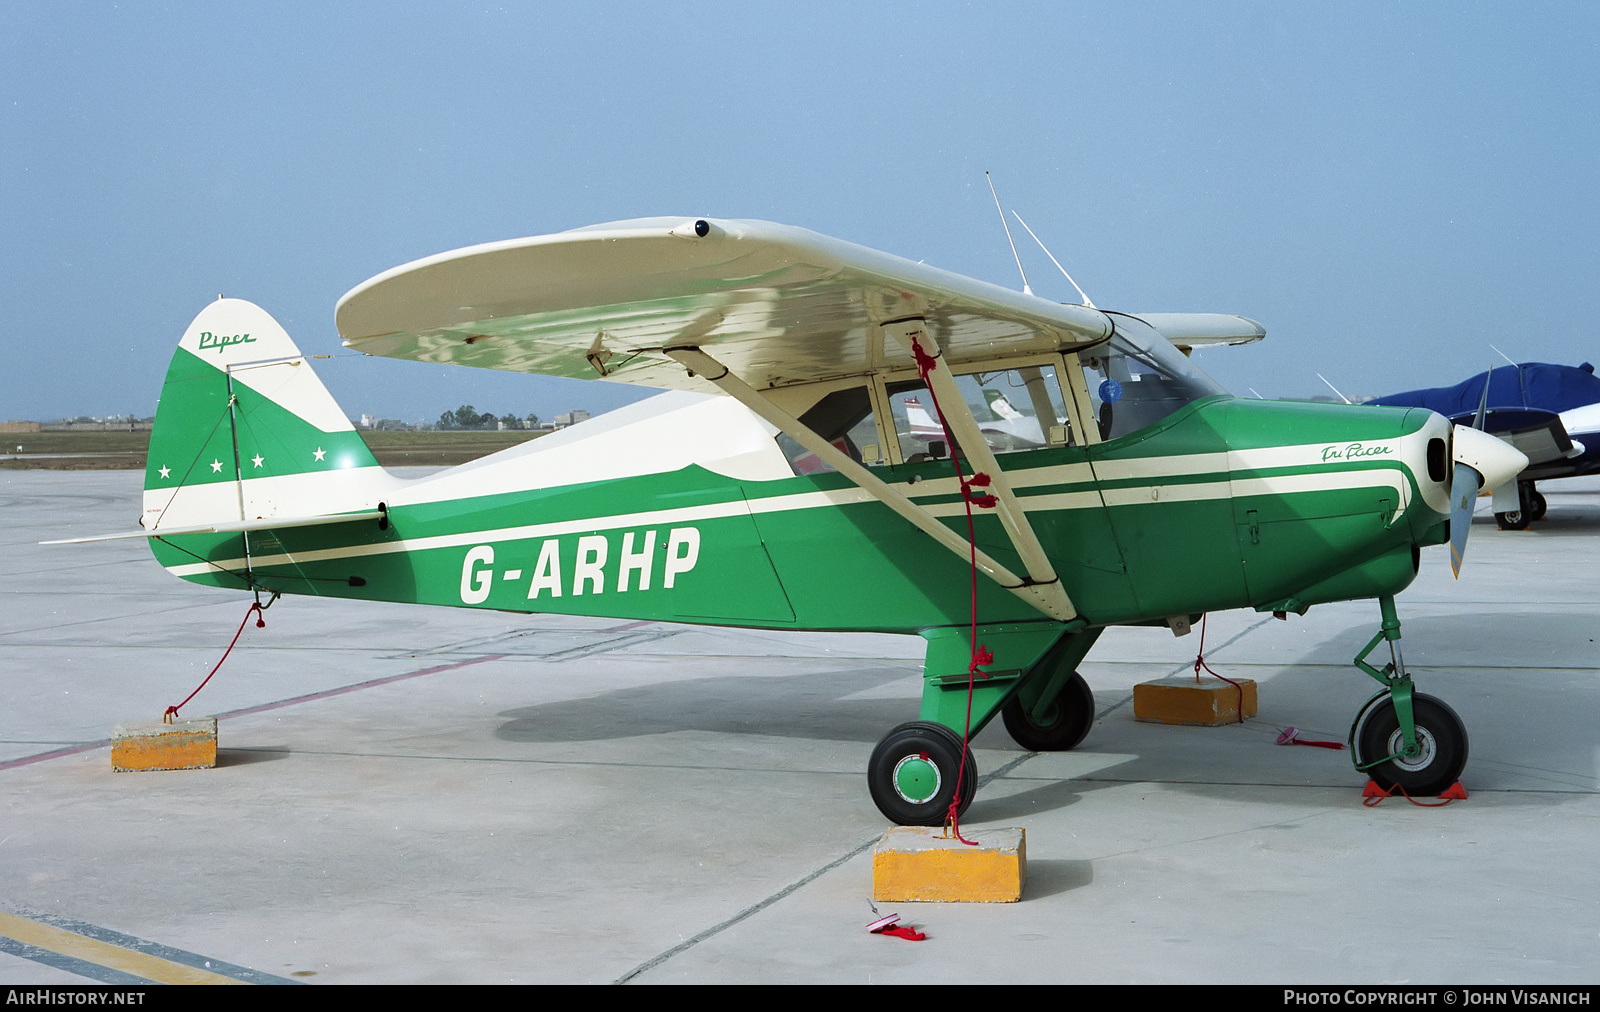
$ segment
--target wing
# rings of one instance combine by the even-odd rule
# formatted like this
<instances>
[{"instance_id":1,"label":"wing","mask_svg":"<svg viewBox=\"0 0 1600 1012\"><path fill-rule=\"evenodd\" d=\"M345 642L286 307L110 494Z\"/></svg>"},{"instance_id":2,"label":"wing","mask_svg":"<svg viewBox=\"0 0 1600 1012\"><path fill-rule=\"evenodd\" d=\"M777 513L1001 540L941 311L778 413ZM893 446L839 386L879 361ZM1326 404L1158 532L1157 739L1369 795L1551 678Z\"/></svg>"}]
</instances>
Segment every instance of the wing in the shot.
<instances>
[{"instance_id":1,"label":"wing","mask_svg":"<svg viewBox=\"0 0 1600 1012\"><path fill-rule=\"evenodd\" d=\"M922 317L951 363L1031 355L1085 346L1108 338L1113 326L1103 314L1087 307L1054 303L794 227L757 221L657 218L627 221L472 247L419 260L379 275L347 293L337 305L337 327L347 347L375 355L578 378L603 378L652 386L704 390L663 349L693 346L706 350L757 389L834 379L914 364L905 349L884 338L880 323Z\"/></svg>"}]
</instances>

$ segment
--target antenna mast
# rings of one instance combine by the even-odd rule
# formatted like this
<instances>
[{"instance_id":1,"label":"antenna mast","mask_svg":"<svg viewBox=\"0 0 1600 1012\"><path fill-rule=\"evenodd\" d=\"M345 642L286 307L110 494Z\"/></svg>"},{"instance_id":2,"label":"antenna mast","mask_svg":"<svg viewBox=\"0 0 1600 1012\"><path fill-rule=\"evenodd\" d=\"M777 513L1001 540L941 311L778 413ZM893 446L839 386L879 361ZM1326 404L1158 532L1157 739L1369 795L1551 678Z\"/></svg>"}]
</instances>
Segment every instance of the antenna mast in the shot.
<instances>
[{"instance_id":1,"label":"antenna mast","mask_svg":"<svg viewBox=\"0 0 1600 1012\"><path fill-rule=\"evenodd\" d=\"M1002 222L1002 226L1022 278L1023 286L1023 293L1029 295L1033 294L1029 285L1027 279L1008 226L989 173L986 169L985 175Z\"/></svg>"},{"instance_id":2,"label":"antenna mast","mask_svg":"<svg viewBox=\"0 0 1600 1012\"><path fill-rule=\"evenodd\" d=\"M1319 373L1317 373L1318 377L1347 405L1353 403L1329 381Z\"/></svg>"},{"instance_id":3,"label":"antenna mast","mask_svg":"<svg viewBox=\"0 0 1600 1012\"><path fill-rule=\"evenodd\" d=\"M1026 223L1014 209L1012 213L1024 228L1076 290L1082 299L1085 306L1092 309L1098 309L1093 302Z\"/></svg>"}]
</instances>

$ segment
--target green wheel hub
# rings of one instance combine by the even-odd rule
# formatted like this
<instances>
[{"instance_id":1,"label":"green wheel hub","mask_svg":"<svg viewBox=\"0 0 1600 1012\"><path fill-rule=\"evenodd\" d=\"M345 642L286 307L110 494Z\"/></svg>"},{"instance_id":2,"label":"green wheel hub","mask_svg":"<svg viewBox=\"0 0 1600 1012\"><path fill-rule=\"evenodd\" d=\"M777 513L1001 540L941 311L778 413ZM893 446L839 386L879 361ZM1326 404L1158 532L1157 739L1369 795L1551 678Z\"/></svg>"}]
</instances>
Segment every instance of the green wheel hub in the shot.
<instances>
[{"instance_id":1,"label":"green wheel hub","mask_svg":"<svg viewBox=\"0 0 1600 1012\"><path fill-rule=\"evenodd\" d=\"M897 726L874 747L867 769L868 786L875 804L884 815L898 825L941 826L953 803L959 812L966 809L976 788L977 772L971 753L963 749L961 738L945 725L918 720Z\"/></svg>"},{"instance_id":2,"label":"green wheel hub","mask_svg":"<svg viewBox=\"0 0 1600 1012\"><path fill-rule=\"evenodd\" d=\"M915 804L924 803L938 794L942 781L942 777L937 765L925 756L919 754L904 757L895 766L892 780L895 791L903 800Z\"/></svg>"}]
</instances>

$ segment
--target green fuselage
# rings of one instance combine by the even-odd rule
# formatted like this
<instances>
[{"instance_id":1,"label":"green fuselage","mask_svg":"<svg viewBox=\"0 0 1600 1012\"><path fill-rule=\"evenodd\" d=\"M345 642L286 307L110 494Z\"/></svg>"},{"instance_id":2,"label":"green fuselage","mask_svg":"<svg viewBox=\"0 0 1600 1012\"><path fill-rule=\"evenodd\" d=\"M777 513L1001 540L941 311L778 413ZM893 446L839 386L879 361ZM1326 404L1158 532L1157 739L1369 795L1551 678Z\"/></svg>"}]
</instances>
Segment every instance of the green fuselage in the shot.
<instances>
[{"instance_id":1,"label":"green fuselage","mask_svg":"<svg viewBox=\"0 0 1600 1012\"><path fill-rule=\"evenodd\" d=\"M428 501L413 501L401 481L386 498L387 525L364 521L215 535L179 535L150 542L160 563L188 580L217 586L426 604L776 628L916 632L971 621L970 566L839 475L828 473L760 481L737 480L692 464L676 471L569 484L538 472L532 455L525 488L454 498L439 495L446 476L428 481ZM1449 438L1443 420L1427 411L1209 398L1191 404L1146 429L1098 444L1013 452L999 458L1085 626L1154 622L1221 609L1301 610L1319 602L1395 594L1414 578L1418 546L1446 541L1445 486L1428 472L1428 441ZM965 536L967 520L948 460L873 469ZM1042 621L1025 602L980 577L976 604L983 624ZM1022 566L992 513L976 510L977 546L1019 572Z\"/></svg>"}]
</instances>

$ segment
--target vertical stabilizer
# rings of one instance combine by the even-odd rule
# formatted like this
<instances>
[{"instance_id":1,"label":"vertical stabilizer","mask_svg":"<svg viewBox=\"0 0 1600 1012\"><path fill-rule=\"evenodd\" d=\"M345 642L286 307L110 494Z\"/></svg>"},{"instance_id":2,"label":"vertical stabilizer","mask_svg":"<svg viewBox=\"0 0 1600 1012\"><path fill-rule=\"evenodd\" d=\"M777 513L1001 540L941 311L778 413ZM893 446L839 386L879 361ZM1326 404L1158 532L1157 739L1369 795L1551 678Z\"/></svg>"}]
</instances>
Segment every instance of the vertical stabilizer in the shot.
<instances>
[{"instance_id":1,"label":"vertical stabilizer","mask_svg":"<svg viewBox=\"0 0 1600 1012\"><path fill-rule=\"evenodd\" d=\"M172 359L163 387L151 435L141 524L148 529L370 508L372 489L386 484L383 470L287 333L263 309L242 300L220 299L206 307L186 330Z\"/></svg>"}]
</instances>

